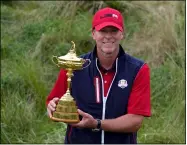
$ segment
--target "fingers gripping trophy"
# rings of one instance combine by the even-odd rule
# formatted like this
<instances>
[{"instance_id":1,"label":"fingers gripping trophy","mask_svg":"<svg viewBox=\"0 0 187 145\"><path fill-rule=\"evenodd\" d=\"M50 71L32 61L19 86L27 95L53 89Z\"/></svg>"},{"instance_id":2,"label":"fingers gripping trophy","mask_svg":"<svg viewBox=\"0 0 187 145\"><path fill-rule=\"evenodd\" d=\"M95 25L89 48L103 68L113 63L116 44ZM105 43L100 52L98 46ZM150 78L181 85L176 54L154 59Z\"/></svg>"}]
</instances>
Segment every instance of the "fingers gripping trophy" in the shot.
<instances>
[{"instance_id":1,"label":"fingers gripping trophy","mask_svg":"<svg viewBox=\"0 0 187 145\"><path fill-rule=\"evenodd\" d=\"M81 120L79 120L79 115L77 111L77 108L76 103L73 97L71 96L70 91L71 78L73 77L73 71L82 69L89 66L91 62L89 59L78 58L75 51L75 43L72 41L71 41L73 45L72 46L72 47L66 55L58 57L54 55L52 61L59 67L63 69L67 70L67 90L65 94L60 98L57 104L56 109L53 113L51 119L55 121L69 123L77 123ZM87 61L89 61L88 65L84 67L83 68L83 64Z\"/></svg>"}]
</instances>

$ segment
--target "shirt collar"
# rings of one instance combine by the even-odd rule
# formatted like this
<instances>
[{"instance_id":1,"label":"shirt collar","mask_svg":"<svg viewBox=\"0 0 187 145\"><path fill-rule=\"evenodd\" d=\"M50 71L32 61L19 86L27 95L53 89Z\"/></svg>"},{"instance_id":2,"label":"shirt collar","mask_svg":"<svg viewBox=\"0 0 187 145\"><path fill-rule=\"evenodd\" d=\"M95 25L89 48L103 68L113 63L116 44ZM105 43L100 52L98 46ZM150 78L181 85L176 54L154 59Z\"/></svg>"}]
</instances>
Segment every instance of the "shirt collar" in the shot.
<instances>
[{"instance_id":1,"label":"shirt collar","mask_svg":"<svg viewBox=\"0 0 187 145\"><path fill-rule=\"evenodd\" d=\"M115 72L116 68L116 62L113 63L112 68L111 68L108 70L102 67L98 59L98 66L101 72L105 73L110 72Z\"/></svg>"}]
</instances>

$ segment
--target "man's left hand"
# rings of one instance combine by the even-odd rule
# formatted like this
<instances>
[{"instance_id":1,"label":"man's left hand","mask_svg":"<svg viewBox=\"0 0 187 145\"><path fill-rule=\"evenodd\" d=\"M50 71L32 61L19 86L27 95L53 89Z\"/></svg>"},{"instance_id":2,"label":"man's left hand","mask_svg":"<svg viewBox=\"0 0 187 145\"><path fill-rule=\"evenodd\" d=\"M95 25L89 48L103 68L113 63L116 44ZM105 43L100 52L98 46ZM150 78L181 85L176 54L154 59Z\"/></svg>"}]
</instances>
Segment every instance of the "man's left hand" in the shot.
<instances>
[{"instance_id":1,"label":"man's left hand","mask_svg":"<svg viewBox=\"0 0 187 145\"><path fill-rule=\"evenodd\" d=\"M78 123L74 124L70 124L71 126L81 128L96 128L97 124L97 120L93 118L93 116L89 114L82 111L83 110L78 109L78 113L82 116L82 120Z\"/></svg>"}]
</instances>

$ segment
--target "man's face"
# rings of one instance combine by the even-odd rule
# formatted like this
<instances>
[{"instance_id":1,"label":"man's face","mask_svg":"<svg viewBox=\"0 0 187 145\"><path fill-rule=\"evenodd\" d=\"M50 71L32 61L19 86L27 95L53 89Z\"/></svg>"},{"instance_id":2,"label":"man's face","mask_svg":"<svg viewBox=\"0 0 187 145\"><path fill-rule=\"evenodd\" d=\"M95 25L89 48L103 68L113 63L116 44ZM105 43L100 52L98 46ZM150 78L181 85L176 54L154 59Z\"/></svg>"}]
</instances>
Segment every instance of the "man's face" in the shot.
<instances>
[{"instance_id":1,"label":"man's face","mask_svg":"<svg viewBox=\"0 0 187 145\"><path fill-rule=\"evenodd\" d=\"M101 54L107 57L111 57L114 52L118 51L120 41L123 37L123 33L117 28L112 26L108 26L106 27L105 27L98 31L97 30L93 30L92 35L93 38L96 42L97 48L97 52L99 53L103 53Z\"/></svg>"}]
</instances>

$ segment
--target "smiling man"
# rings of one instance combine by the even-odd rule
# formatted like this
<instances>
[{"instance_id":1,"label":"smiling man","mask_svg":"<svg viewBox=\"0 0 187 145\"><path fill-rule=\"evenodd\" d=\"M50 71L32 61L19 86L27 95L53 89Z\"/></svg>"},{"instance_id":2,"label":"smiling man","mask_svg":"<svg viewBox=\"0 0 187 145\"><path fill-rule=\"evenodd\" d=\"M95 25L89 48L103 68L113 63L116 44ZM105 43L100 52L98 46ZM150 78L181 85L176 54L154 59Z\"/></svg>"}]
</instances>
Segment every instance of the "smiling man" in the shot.
<instances>
[{"instance_id":1,"label":"smiling man","mask_svg":"<svg viewBox=\"0 0 187 145\"><path fill-rule=\"evenodd\" d=\"M151 116L150 89L150 71L148 65L144 62L127 54L119 43L124 37L124 23L122 14L117 10L108 7L97 11L93 18L92 25L92 36L96 43L95 47L92 52L82 55L82 58L91 60L90 66L80 71L75 71L74 76L72 79L72 88L71 93L75 100L79 109L78 110L80 117L80 122L76 124L68 124L66 132L65 143L68 144L72 143L79 144L126 144L137 143L137 132L140 128L144 118ZM54 86L46 101L47 107L48 115L51 116L56 107L56 104L61 96L67 91L67 79L65 70L61 70Z\"/></svg>"}]
</instances>

